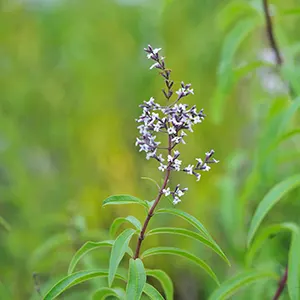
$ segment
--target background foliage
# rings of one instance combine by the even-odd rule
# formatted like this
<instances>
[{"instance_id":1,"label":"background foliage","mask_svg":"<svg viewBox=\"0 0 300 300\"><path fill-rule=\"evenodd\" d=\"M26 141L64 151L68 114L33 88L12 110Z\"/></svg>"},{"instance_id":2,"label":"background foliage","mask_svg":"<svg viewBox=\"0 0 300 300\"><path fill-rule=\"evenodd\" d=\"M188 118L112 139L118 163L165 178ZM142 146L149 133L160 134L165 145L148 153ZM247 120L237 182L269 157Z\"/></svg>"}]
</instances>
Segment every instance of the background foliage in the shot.
<instances>
[{"instance_id":1,"label":"background foliage","mask_svg":"<svg viewBox=\"0 0 300 300\"><path fill-rule=\"evenodd\" d=\"M182 179L190 188L180 207L200 219L206 226L232 262L231 269L211 252L182 237L179 242L209 262L222 281L245 269L246 235L253 212L266 193L275 184L299 171L299 132L293 132L278 143L278 137L297 128L297 100L291 99L287 87L272 64L272 57L266 37L261 1L181 0L166 1L109 0L63 1L23 1L1 0L0 5L0 82L1 86L0 121L0 228L0 299L38 299L37 288L44 293L51 284L66 274L71 255L87 240L100 240L107 238L109 225L116 216L138 215L141 209L134 206L102 207L102 200L111 194L124 193L150 200L155 196L155 187L140 177L147 176L160 180L159 171L140 154L133 145L137 134L135 119L140 113L138 104L151 96L160 97L161 79L150 72L142 49L149 43L163 49L176 81L192 82L196 95L187 100L203 108L208 116L206 120L189 139L185 151L186 160L213 148L221 162L198 183L186 175ZM273 1L275 27L281 49L286 59L283 77L294 82L293 89L297 94L297 55L299 51L299 10L297 0ZM168 272L174 281L176 299L207 299L216 287L211 279L189 263L157 256L147 260L148 267L158 266ZM291 234L283 233L267 241L255 260L256 269L271 269L282 275L286 262ZM285 221L299 223L299 190L295 189L276 206L263 222L268 225ZM247 289L238 294L236 299L252 299L253 295L271 297L276 289L277 282L268 280L251 287L251 297ZM99 279L67 291L62 299L82 299L102 283ZM81 268L91 266L106 267L108 251L98 251L85 258ZM176 243L172 238L158 235L145 241L145 247ZM153 223L176 225L180 220L169 217L154 219ZM292 100L294 111L287 110Z\"/></svg>"}]
</instances>

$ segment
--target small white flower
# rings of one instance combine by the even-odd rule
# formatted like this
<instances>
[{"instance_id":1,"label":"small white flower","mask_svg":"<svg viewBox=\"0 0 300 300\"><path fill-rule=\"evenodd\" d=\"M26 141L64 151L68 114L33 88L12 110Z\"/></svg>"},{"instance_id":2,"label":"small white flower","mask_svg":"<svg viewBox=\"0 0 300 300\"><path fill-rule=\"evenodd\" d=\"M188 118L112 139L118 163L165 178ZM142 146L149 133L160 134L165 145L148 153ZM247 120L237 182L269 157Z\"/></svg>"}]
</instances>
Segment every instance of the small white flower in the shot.
<instances>
[{"instance_id":1,"label":"small white flower","mask_svg":"<svg viewBox=\"0 0 300 300\"><path fill-rule=\"evenodd\" d=\"M187 89L187 91L189 94L193 94L194 96L194 90L192 89Z\"/></svg>"},{"instance_id":2,"label":"small white flower","mask_svg":"<svg viewBox=\"0 0 300 300\"><path fill-rule=\"evenodd\" d=\"M155 100L152 96L147 103L145 100L145 104L150 105L148 106L153 106L155 104Z\"/></svg>"},{"instance_id":3,"label":"small white flower","mask_svg":"<svg viewBox=\"0 0 300 300\"><path fill-rule=\"evenodd\" d=\"M198 116L196 116L196 118L195 116L193 120L194 124L201 123L202 121L200 117Z\"/></svg>"},{"instance_id":4,"label":"small white flower","mask_svg":"<svg viewBox=\"0 0 300 300\"><path fill-rule=\"evenodd\" d=\"M152 152L148 152L146 155L146 159L148 160L156 155L156 153L157 149L156 149Z\"/></svg>"},{"instance_id":5,"label":"small white flower","mask_svg":"<svg viewBox=\"0 0 300 300\"><path fill-rule=\"evenodd\" d=\"M180 202L182 201L177 197L174 197L173 204L175 205L179 203Z\"/></svg>"},{"instance_id":6,"label":"small white flower","mask_svg":"<svg viewBox=\"0 0 300 300\"><path fill-rule=\"evenodd\" d=\"M149 146L146 144L142 144L141 143L139 152L143 151L148 152L149 150Z\"/></svg>"},{"instance_id":7,"label":"small white flower","mask_svg":"<svg viewBox=\"0 0 300 300\"><path fill-rule=\"evenodd\" d=\"M153 48L153 53L156 54L163 48L155 48L154 50Z\"/></svg>"},{"instance_id":8,"label":"small white flower","mask_svg":"<svg viewBox=\"0 0 300 300\"><path fill-rule=\"evenodd\" d=\"M173 161L173 157L170 155L168 155L167 158L168 162L172 162Z\"/></svg>"},{"instance_id":9,"label":"small white flower","mask_svg":"<svg viewBox=\"0 0 300 300\"><path fill-rule=\"evenodd\" d=\"M162 154L159 154L157 157L157 159L161 162L165 161L164 160L164 157L163 159Z\"/></svg>"},{"instance_id":10,"label":"small white flower","mask_svg":"<svg viewBox=\"0 0 300 300\"><path fill-rule=\"evenodd\" d=\"M152 53L148 53L147 56L148 59L151 59L153 55Z\"/></svg>"},{"instance_id":11,"label":"small white flower","mask_svg":"<svg viewBox=\"0 0 300 300\"><path fill-rule=\"evenodd\" d=\"M206 164L204 164L203 169L203 171L208 171L212 168Z\"/></svg>"},{"instance_id":12,"label":"small white flower","mask_svg":"<svg viewBox=\"0 0 300 300\"><path fill-rule=\"evenodd\" d=\"M151 65L149 69L152 69L157 67L161 65L157 62L155 63L152 65Z\"/></svg>"},{"instance_id":13,"label":"small white flower","mask_svg":"<svg viewBox=\"0 0 300 300\"><path fill-rule=\"evenodd\" d=\"M195 175L197 179L195 180L198 181L199 181L201 177L201 174L197 173L195 174L197 175Z\"/></svg>"},{"instance_id":14,"label":"small white flower","mask_svg":"<svg viewBox=\"0 0 300 300\"><path fill-rule=\"evenodd\" d=\"M187 134L183 131L181 131L181 136L184 137L182 136L187 136Z\"/></svg>"},{"instance_id":15,"label":"small white flower","mask_svg":"<svg viewBox=\"0 0 300 300\"><path fill-rule=\"evenodd\" d=\"M159 122L155 124L153 129L155 132L159 132L159 131L161 127L161 125L159 123Z\"/></svg>"},{"instance_id":16,"label":"small white flower","mask_svg":"<svg viewBox=\"0 0 300 300\"><path fill-rule=\"evenodd\" d=\"M150 115L152 115L152 118L157 119L159 119L159 114L158 113L154 113L154 112Z\"/></svg>"},{"instance_id":17,"label":"small white flower","mask_svg":"<svg viewBox=\"0 0 300 300\"><path fill-rule=\"evenodd\" d=\"M177 192L178 197L182 197L184 194L184 192L183 191L179 189Z\"/></svg>"},{"instance_id":18,"label":"small white flower","mask_svg":"<svg viewBox=\"0 0 300 300\"><path fill-rule=\"evenodd\" d=\"M184 167L184 171L188 174L193 175L193 171L194 165L188 165L185 169Z\"/></svg>"},{"instance_id":19,"label":"small white flower","mask_svg":"<svg viewBox=\"0 0 300 300\"><path fill-rule=\"evenodd\" d=\"M175 159L174 163L174 167L176 171L180 171L180 167L182 162L181 160Z\"/></svg>"},{"instance_id":20,"label":"small white flower","mask_svg":"<svg viewBox=\"0 0 300 300\"><path fill-rule=\"evenodd\" d=\"M159 165L158 169L163 172L164 171L167 169L167 165L165 165L161 163L160 162L160 167Z\"/></svg>"},{"instance_id":21,"label":"small white flower","mask_svg":"<svg viewBox=\"0 0 300 300\"><path fill-rule=\"evenodd\" d=\"M171 192L170 193L170 188L168 187L167 189L163 189L163 191L162 191L165 196L169 196Z\"/></svg>"},{"instance_id":22,"label":"small white flower","mask_svg":"<svg viewBox=\"0 0 300 300\"><path fill-rule=\"evenodd\" d=\"M174 151L174 156L177 156L177 158L180 154L181 153L177 150Z\"/></svg>"},{"instance_id":23,"label":"small white flower","mask_svg":"<svg viewBox=\"0 0 300 300\"><path fill-rule=\"evenodd\" d=\"M175 144L179 144L181 142L182 138L183 137L175 137L177 136L173 137L171 141L175 143Z\"/></svg>"},{"instance_id":24,"label":"small white flower","mask_svg":"<svg viewBox=\"0 0 300 300\"><path fill-rule=\"evenodd\" d=\"M196 161L200 164L202 165L203 163L202 159L200 158L196 158Z\"/></svg>"},{"instance_id":25,"label":"small white flower","mask_svg":"<svg viewBox=\"0 0 300 300\"><path fill-rule=\"evenodd\" d=\"M174 134L176 134L176 129L173 127L169 127L168 130L167 129L169 135Z\"/></svg>"},{"instance_id":26,"label":"small white flower","mask_svg":"<svg viewBox=\"0 0 300 300\"><path fill-rule=\"evenodd\" d=\"M184 95L184 90L185 89L181 88L180 89L176 91L176 94L179 96Z\"/></svg>"}]
</instances>

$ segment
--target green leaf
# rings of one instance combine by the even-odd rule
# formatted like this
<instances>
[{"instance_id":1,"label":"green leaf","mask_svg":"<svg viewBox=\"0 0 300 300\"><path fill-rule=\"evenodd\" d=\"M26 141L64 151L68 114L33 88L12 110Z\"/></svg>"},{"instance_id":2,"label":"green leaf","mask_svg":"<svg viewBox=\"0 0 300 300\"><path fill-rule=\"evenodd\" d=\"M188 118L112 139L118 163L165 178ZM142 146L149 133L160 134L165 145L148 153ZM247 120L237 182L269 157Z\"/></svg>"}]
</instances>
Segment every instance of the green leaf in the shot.
<instances>
[{"instance_id":1,"label":"green leaf","mask_svg":"<svg viewBox=\"0 0 300 300\"><path fill-rule=\"evenodd\" d=\"M258 234L254 240L246 256L246 264L248 267L252 264L254 257L257 252L263 245L267 239L282 232L288 231L292 232L297 231L297 225L296 225L292 223L283 223L279 224L271 225L262 229Z\"/></svg>"},{"instance_id":2,"label":"green leaf","mask_svg":"<svg viewBox=\"0 0 300 300\"><path fill-rule=\"evenodd\" d=\"M241 44L256 26L256 23L254 19L244 19L237 22L233 28L226 37L224 42L222 51L220 61L217 80L217 88L213 99L211 102L211 111L213 120L217 123L221 121L223 113L224 101L226 97L229 93L233 86L234 82L234 58L237 51Z\"/></svg>"},{"instance_id":3,"label":"green leaf","mask_svg":"<svg viewBox=\"0 0 300 300\"><path fill-rule=\"evenodd\" d=\"M147 208L149 207L145 201L130 195L114 195L107 198L103 201L103 206L109 205L128 204L139 204Z\"/></svg>"},{"instance_id":4,"label":"green leaf","mask_svg":"<svg viewBox=\"0 0 300 300\"><path fill-rule=\"evenodd\" d=\"M94 294L92 300L105 300L108 296L112 296L117 298L120 299L125 299L125 292L123 289L117 288L112 288L105 287L98 289Z\"/></svg>"},{"instance_id":5,"label":"green leaf","mask_svg":"<svg viewBox=\"0 0 300 300\"><path fill-rule=\"evenodd\" d=\"M173 208L161 208L157 210L155 214L159 214L164 213L175 215L185 220L198 230L205 236L211 240L212 242L213 240L209 233L202 223L197 219L189 214L183 211Z\"/></svg>"},{"instance_id":6,"label":"green leaf","mask_svg":"<svg viewBox=\"0 0 300 300\"><path fill-rule=\"evenodd\" d=\"M68 271L68 275L70 275L74 270L77 264L81 258L89 252L93 250L97 249L101 247L110 247L113 245L114 241L107 240L109 241L96 242L92 242L90 241L85 243L74 255L69 265Z\"/></svg>"},{"instance_id":7,"label":"green leaf","mask_svg":"<svg viewBox=\"0 0 300 300\"><path fill-rule=\"evenodd\" d=\"M175 215L185 220L198 230L199 230L201 234L212 242L217 249L224 254L220 247L218 245L211 236L207 230L204 226L199 220L187 213L183 211L173 208L161 208L160 210L159 208L155 214L164 213Z\"/></svg>"},{"instance_id":8,"label":"green leaf","mask_svg":"<svg viewBox=\"0 0 300 300\"><path fill-rule=\"evenodd\" d=\"M155 234L172 234L185 236L196 240L200 242L210 248L221 257L229 266L231 264L225 255L220 249L220 248L215 246L215 243L211 242L211 240L195 232L186 229L180 228L166 227L162 227L164 228L158 228L150 230L147 234L147 236L149 236Z\"/></svg>"},{"instance_id":9,"label":"green leaf","mask_svg":"<svg viewBox=\"0 0 300 300\"><path fill-rule=\"evenodd\" d=\"M144 287L144 290L143 290L146 295L152 300L164 300L163 296L152 286L150 284L146 283Z\"/></svg>"},{"instance_id":10,"label":"green leaf","mask_svg":"<svg viewBox=\"0 0 300 300\"><path fill-rule=\"evenodd\" d=\"M180 249L171 247L159 247L155 248L151 248L147 250L142 254L141 258L145 258L153 255L157 255L166 254L180 256L188 259L192 261L199 266L218 284L219 284L217 277L210 267L202 260L196 256L185 250Z\"/></svg>"},{"instance_id":11,"label":"green leaf","mask_svg":"<svg viewBox=\"0 0 300 300\"><path fill-rule=\"evenodd\" d=\"M257 208L251 222L247 242L248 246L249 246L257 230L263 219L273 206L284 196L290 191L300 185L300 175L294 175L284 180L273 187L266 195L260 203Z\"/></svg>"},{"instance_id":12,"label":"green leaf","mask_svg":"<svg viewBox=\"0 0 300 300\"><path fill-rule=\"evenodd\" d=\"M300 276L299 271L300 273L300 242L299 227L295 227L297 228L293 231L291 244L289 252L288 265L288 275L287 282L288 292L291 299L292 300L299 300L299 292Z\"/></svg>"},{"instance_id":13,"label":"green leaf","mask_svg":"<svg viewBox=\"0 0 300 300\"><path fill-rule=\"evenodd\" d=\"M141 225L140 221L133 216L129 216L125 218L123 217L122 217L115 219L110 228L110 234L111 238L114 238L118 230L123 223L128 222L132 224L137 230L141 231L141 229L142 225Z\"/></svg>"},{"instance_id":14,"label":"green leaf","mask_svg":"<svg viewBox=\"0 0 300 300\"><path fill-rule=\"evenodd\" d=\"M109 265L109 273L108 280L109 286L110 288L112 284L114 279L115 274L120 263L128 248L128 247L130 240L135 232L135 230L131 229L127 229L121 233L116 239L113 245L110 258Z\"/></svg>"},{"instance_id":15,"label":"green leaf","mask_svg":"<svg viewBox=\"0 0 300 300\"><path fill-rule=\"evenodd\" d=\"M146 274L143 263L140 259L136 258L138 259L130 259L129 268L128 279L126 291L126 299L129 300L136 300L140 299L141 296L146 282Z\"/></svg>"},{"instance_id":16,"label":"green leaf","mask_svg":"<svg viewBox=\"0 0 300 300\"><path fill-rule=\"evenodd\" d=\"M172 281L168 274L161 270L155 269L157 270L146 270L147 277L148 276L150 276L156 278L161 284L165 294L166 298L166 300L173 300L174 296L174 289Z\"/></svg>"},{"instance_id":17,"label":"green leaf","mask_svg":"<svg viewBox=\"0 0 300 300\"><path fill-rule=\"evenodd\" d=\"M256 281L268 278L273 278L277 280L277 275L273 273L269 272L253 271L248 271L240 274L222 283L220 287L216 289L213 293L209 298L209 300L223 300L228 299L234 294L242 288L246 287L247 286Z\"/></svg>"},{"instance_id":18,"label":"green leaf","mask_svg":"<svg viewBox=\"0 0 300 300\"><path fill-rule=\"evenodd\" d=\"M108 275L108 270L91 270L87 271L82 271L69 275L61 280L52 287L47 293L43 299L44 300L50 300L54 299L66 290L71 287L78 284L94 278L101 277L107 277ZM119 274L115 274L115 277L124 281L125 281L125 278Z\"/></svg>"}]
</instances>

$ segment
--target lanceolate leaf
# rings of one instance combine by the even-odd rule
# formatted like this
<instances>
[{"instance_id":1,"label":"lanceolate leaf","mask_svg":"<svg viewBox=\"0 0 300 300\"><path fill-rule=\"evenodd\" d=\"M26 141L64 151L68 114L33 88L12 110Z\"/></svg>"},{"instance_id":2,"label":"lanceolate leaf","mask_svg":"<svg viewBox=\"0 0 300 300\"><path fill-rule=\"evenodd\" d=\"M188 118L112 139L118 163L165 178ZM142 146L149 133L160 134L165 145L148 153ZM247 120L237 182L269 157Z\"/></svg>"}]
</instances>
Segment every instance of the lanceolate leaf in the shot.
<instances>
[{"instance_id":1,"label":"lanceolate leaf","mask_svg":"<svg viewBox=\"0 0 300 300\"><path fill-rule=\"evenodd\" d=\"M181 218L182 218L188 222L198 230L206 237L213 241L213 240L209 233L202 223L194 217L187 213L183 211L173 208L161 208L156 211L156 214L165 213L175 215Z\"/></svg>"},{"instance_id":2,"label":"lanceolate leaf","mask_svg":"<svg viewBox=\"0 0 300 300\"><path fill-rule=\"evenodd\" d=\"M135 299L139 300L141 296L145 285L146 283L146 275L143 263L140 259L131 259L130 258L128 279L126 291L126 300Z\"/></svg>"},{"instance_id":3,"label":"lanceolate leaf","mask_svg":"<svg viewBox=\"0 0 300 300\"><path fill-rule=\"evenodd\" d=\"M145 258L149 256L156 255L166 254L180 256L188 259L192 261L199 266L218 284L219 284L218 278L217 277L210 267L202 260L196 256L185 250L180 249L171 247L158 247L156 248L151 248L147 250L142 254L141 258Z\"/></svg>"},{"instance_id":4,"label":"lanceolate leaf","mask_svg":"<svg viewBox=\"0 0 300 300\"><path fill-rule=\"evenodd\" d=\"M50 300L54 299L66 290L71 287L78 284L94 278L101 277L107 277L108 275L108 270L90 270L88 271L82 271L69 275L61 280L50 289L43 299L44 300ZM117 278L125 281L124 277L116 273L115 277Z\"/></svg>"},{"instance_id":5,"label":"lanceolate leaf","mask_svg":"<svg viewBox=\"0 0 300 300\"><path fill-rule=\"evenodd\" d=\"M295 175L284 180L273 187L266 195L260 203L257 208L253 217L250 225L250 229L248 235L248 246L249 246L257 230L263 219L273 206L285 195L290 191L300 185L300 175Z\"/></svg>"},{"instance_id":6,"label":"lanceolate leaf","mask_svg":"<svg viewBox=\"0 0 300 300\"><path fill-rule=\"evenodd\" d=\"M263 245L266 241L267 239L272 237L273 236L282 232L288 231L292 232L297 231L297 225L296 225L292 223L283 223L279 224L271 225L262 229L258 234L254 240L247 254L246 259L246 263L248 267L250 267L257 252Z\"/></svg>"},{"instance_id":7,"label":"lanceolate leaf","mask_svg":"<svg viewBox=\"0 0 300 300\"><path fill-rule=\"evenodd\" d=\"M86 242L75 254L72 258L72 259L69 265L68 271L68 275L70 275L74 270L77 264L81 258L89 252L93 250L97 249L101 247L110 247L113 245L113 241L108 240L110 241L94 242Z\"/></svg>"},{"instance_id":8,"label":"lanceolate leaf","mask_svg":"<svg viewBox=\"0 0 300 300\"><path fill-rule=\"evenodd\" d=\"M287 280L288 292L291 299L292 300L299 300L300 280L300 273L299 275L300 267L300 242L299 227L298 227L293 231L292 236L291 246L290 246L288 262L288 276Z\"/></svg>"},{"instance_id":9,"label":"lanceolate leaf","mask_svg":"<svg viewBox=\"0 0 300 300\"><path fill-rule=\"evenodd\" d=\"M125 299L125 291L119 288L110 288L105 287L101 288L95 292L92 299L95 300L105 300L108 296L112 296L117 298L120 299Z\"/></svg>"},{"instance_id":10,"label":"lanceolate leaf","mask_svg":"<svg viewBox=\"0 0 300 300\"><path fill-rule=\"evenodd\" d=\"M136 229L140 231L141 229L141 225L140 221L133 216L129 216L125 218L122 217L115 219L110 228L110 234L111 238L114 238L118 230L123 223L128 222L132 224Z\"/></svg>"},{"instance_id":11,"label":"lanceolate leaf","mask_svg":"<svg viewBox=\"0 0 300 300\"><path fill-rule=\"evenodd\" d=\"M172 281L170 277L164 271L160 270L147 270L146 272L147 276L150 276L156 278L161 284L163 288L165 294L166 300L173 300L174 296L174 290Z\"/></svg>"},{"instance_id":12,"label":"lanceolate leaf","mask_svg":"<svg viewBox=\"0 0 300 300\"><path fill-rule=\"evenodd\" d=\"M231 31L227 35L223 46L218 73L218 78L217 89L212 102L211 100L212 110L212 116L215 122L219 122L222 118L224 102L226 97L230 91L234 83L234 74L233 70L234 66L234 58L237 51L241 44L249 34L256 26L256 22L253 18L248 18L237 22Z\"/></svg>"},{"instance_id":13,"label":"lanceolate leaf","mask_svg":"<svg viewBox=\"0 0 300 300\"><path fill-rule=\"evenodd\" d=\"M107 198L103 201L103 206L109 205L128 204L139 204L145 207L146 208L148 208L147 204L145 201L130 195L114 195Z\"/></svg>"},{"instance_id":14,"label":"lanceolate leaf","mask_svg":"<svg viewBox=\"0 0 300 300\"><path fill-rule=\"evenodd\" d=\"M220 249L220 248L215 246L215 243L211 242L211 240L195 232L185 229L181 228L165 227L163 228L157 228L150 230L147 234L147 236L155 234L172 234L185 236L196 240L200 242L210 248L221 257L229 266L231 264L225 255Z\"/></svg>"},{"instance_id":15,"label":"lanceolate leaf","mask_svg":"<svg viewBox=\"0 0 300 300\"><path fill-rule=\"evenodd\" d=\"M120 263L127 249L131 238L135 232L135 230L133 229L127 229L121 233L116 239L113 245L110 258L109 267L109 275L108 280L109 286L111 286L114 279L115 274Z\"/></svg>"},{"instance_id":16,"label":"lanceolate leaf","mask_svg":"<svg viewBox=\"0 0 300 300\"><path fill-rule=\"evenodd\" d=\"M225 255L221 249L211 236L208 231L200 221L191 215L183 211L173 208L162 208L157 210L156 214L162 213L166 213L170 214L175 215L185 220L198 230L199 230L200 233L214 244L217 249Z\"/></svg>"},{"instance_id":17,"label":"lanceolate leaf","mask_svg":"<svg viewBox=\"0 0 300 300\"><path fill-rule=\"evenodd\" d=\"M278 279L276 274L270 272L252 271L247 271L236 276L222 283L220 287L216 289L213 293L209 298L209 300L224 300L228 299L237 292L241 289L247 286L256 281L261 280L268 278L274 279Z\"/></svg>"},{"instance_id":18,"label":"lanceolate leaf","mask_svg":"<svg viewBox=\"0 0 300 300\"><path fill-rule=\"evenodd\" d=\"M146 283L144 287L144 293L152 300L164 300L163 296L152 286L151 285ZM129 300L128 298L127 300Z\"/></svg>"}]
</instances>

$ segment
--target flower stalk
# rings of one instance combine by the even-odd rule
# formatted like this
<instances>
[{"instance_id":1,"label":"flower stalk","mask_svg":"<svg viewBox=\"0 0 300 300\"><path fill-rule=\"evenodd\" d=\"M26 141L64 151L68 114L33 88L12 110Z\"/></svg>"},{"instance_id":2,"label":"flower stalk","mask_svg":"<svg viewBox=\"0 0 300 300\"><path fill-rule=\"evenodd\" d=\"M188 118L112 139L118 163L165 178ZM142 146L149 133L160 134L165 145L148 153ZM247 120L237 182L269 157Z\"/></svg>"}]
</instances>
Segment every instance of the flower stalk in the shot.
<instances>
[{"instance_id":1,"label":"flower stalk","mask_svg":"<svg viewBox=\"0 0 300 300\"><path fill-rule=\"evenodd\" d=\"M210 171L210 164L219 162L213 158L214 150L207 152L204 161L200 158L196 158L197 163L195 165L189 164L185 167L182 167L182 160L179 159L180 153L176 148L180 144L186 144L184 139L187 135L186 131L193 132L193 126L203 121L205 117L202 108L199 112L194 104L190 109L187 104L177 104L181 99L189 95L194 94L191 84L186 84L181 81L180 88L174 93L178 95L173 103L162 106L156 102L153 97L139 106L143 109L142 115L135 121L142 124L138 126L140 136L136 140L136 146L140 146L140 152L146 152L146 160L153 159L159 162L158 170L165 173L164 181L148 213L139 236L135 252L134 259L139 258L141 245L145 237L145 232L157 206L163 196L172 196L174 205L181 203L181 198L189 188L180 188L180 184L176 185L175 189L171 190L168 186L170 176L172 171L182 171L190 175L194 175L199 182L201 176L200 171ZM160 48L153 48L149 45L144 49L147 54L147 58L154 62L149 69L159 69L166 86L162 91L165 99L168 103L174 94L173 88L175 82L170 78L171 70L165 67L165 58L159 55ZM160 147L161 142L156 140L156 135L168 135L168 147ZM167 155L163 156L163 151L167 151Z\"/></svg>"}]
</instances>

